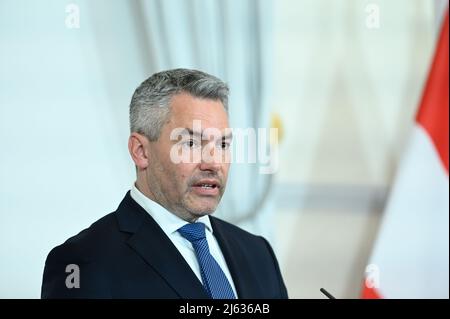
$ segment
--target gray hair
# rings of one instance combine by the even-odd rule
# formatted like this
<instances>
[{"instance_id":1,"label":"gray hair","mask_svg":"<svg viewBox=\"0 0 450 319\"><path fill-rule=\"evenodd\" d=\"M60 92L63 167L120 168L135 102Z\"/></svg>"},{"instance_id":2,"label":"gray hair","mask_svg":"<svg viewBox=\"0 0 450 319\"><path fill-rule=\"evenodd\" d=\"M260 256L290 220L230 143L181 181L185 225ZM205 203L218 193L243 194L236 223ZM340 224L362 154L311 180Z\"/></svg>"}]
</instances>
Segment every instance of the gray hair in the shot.
<instances>
[{"instance_id":1,"label":"gray hair","mask_svg":"<svg viewBox=\"0 0 450 319\"><path fill-rule=\"evenodd\" d=\"M228 97L229 89L226 83L211 75L197 70L183 69L173 69L154 74L142 83L135 91L132 97L130 105L130 131L139 133L148 137L150 141L154 141L159 138L160 132L170 113L170 102L173 96L180 93L185 92L195 97L216 100L220 100L228 113Z\"/></svg>"}]
</instances>

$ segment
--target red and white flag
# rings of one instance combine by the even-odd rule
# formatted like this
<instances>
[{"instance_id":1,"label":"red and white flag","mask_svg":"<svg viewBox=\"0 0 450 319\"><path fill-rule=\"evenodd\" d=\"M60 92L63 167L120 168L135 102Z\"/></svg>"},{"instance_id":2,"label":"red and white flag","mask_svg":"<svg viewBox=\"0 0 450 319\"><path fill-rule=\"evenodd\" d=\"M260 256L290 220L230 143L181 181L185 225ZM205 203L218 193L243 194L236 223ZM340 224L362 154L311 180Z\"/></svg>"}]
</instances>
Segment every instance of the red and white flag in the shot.
<instances>
[{"instance_id":1,"label":"red and white flag","mask_svg":"<svg viewBox=\"0 0 450 319\"><path fill-rule=\"evenodd\" d=\"M409 144L399 166L394 184L389 198L369 265L366 270L366 275L362 298L449 298L449 19L447 10L442 27L433 62L424 91Z\"/></svg>"}]
</instances>

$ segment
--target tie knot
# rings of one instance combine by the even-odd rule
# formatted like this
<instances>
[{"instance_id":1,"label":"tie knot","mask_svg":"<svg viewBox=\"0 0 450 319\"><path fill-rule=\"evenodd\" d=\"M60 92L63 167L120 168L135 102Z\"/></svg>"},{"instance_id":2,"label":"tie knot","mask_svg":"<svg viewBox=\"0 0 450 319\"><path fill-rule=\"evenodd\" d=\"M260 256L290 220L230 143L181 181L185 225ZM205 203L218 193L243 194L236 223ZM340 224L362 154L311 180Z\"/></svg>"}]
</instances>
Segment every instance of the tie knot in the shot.
<instances>
[{"instance_id":1,"label":"tie knot","mask_svg":"<svg viewBox=\"0 0 450 319\"><path fill-rule=\"evenodd\" d=\"M185 238L192 243L196 241L201 240L206 238L205 230L205 226L203 223L199 222L197 223L189 223L178 229L179 233Z\"/></svg>"}]
</instances>

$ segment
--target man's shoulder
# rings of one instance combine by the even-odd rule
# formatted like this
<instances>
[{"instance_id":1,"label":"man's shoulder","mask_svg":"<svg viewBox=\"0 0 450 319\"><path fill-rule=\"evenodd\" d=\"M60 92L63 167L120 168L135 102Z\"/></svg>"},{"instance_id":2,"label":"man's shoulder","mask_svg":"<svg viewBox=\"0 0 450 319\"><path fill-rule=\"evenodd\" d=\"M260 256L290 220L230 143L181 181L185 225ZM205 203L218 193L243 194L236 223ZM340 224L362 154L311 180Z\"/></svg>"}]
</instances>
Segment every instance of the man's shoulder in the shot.
<instances>
[{"instance_id":1,"label":"man's shoulder","mask_svg":"<svg viewBox=\"0 0 450 319\"><path fill-rule=\"evenodd\" d=\"M84 262L90 262L108 252L113 245L120 239L120 232L118 231L117 220L114 212L104 216L96 221L91 225L77 234L69 238L63 243L57 246L50 251L47 259L55 258L61 260L68 259L79 259Z\"/></svg>"},{"instance_id":2,"label":"man's shoulder","mask_svg":"<svg viewBox=\"0 0 450 319\"><path fill-rule=\"evenodd\" d=\"M267 244L267 241L261 236L253 234L231 223L217 217L210 216L213 227L219 228L222 233L228 238L231 236L235 239L244 242L250 243Z\"/></svg>"},{"instance_id":3,"label":"man's shoulder","mask_svg":"<svg viewBox=\"0 0 450 319\"><path fill-rule=\"evenodd\" d=\"M113 212L96 221L89 227L83 230L60 245L52 249L48 255L45 263L41 294L42 298L110 298L110 292L108 286L108 278L110 278L111 260L116 260L115 256L119 250L118 245L121 242L116 219ZM82 289L68 289L67 280L70 272L74 276L81 274L82 285Z\"/></svg>"}]
</instances>

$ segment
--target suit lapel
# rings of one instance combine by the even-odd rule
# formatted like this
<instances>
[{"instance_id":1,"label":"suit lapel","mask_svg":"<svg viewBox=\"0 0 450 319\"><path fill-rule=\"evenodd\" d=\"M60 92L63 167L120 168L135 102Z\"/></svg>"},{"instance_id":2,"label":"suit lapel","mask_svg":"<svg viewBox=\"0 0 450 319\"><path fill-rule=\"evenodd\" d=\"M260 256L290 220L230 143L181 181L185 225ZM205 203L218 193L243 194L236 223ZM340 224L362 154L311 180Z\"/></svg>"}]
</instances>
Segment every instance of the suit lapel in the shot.
<instances>
[{"instance_id":1,"label":"suit lapel","mask_svg":"<svg viewBox=\"0 0 450 319\"><path fill-rule=\"evenodd\" d=\"M256 289L255 284L258 280L252 272L249 266L248 256L243 247L233 238L235 237L226 234L221 226L219 221L215 218L210 216L211 224L213 229L213 233L218 242L228 267L238 294L238 298L243 299L255 296L254 289Z\"/></svg>"},{"instance_id":2,"label":"suit lapel","mask_svg":"<svg viewBox=\"0 0 450 319\"><path fill-rule=\"evenodd\" d=\"M168 285L174 289L181 298L207 299L208 297L201 283L185 260L170 240L150 215L132 199L128 192L117 211L120 228L124 231L133 233L127 242L130 247L146 261L148 265L166 281Z\"/></svg>"}]
</instances>

